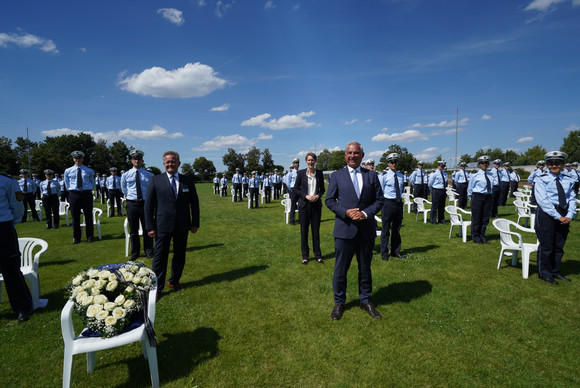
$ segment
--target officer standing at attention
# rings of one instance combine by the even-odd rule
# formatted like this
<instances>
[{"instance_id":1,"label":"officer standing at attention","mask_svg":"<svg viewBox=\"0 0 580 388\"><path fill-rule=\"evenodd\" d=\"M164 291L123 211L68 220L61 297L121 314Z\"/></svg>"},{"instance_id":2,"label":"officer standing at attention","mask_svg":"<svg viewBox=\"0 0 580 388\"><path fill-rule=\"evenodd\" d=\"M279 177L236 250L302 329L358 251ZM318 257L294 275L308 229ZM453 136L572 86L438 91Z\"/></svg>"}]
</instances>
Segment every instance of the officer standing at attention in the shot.
<instances>
[{"instance_id":1,"label":"officer standing at attention","mask_svg":"<svg viewBox=\"0 0 580 388\"><path fill-rule=\"evenodd\" d=\"M35 199L39 200L41 199L40 188L40 184L41 182L39 178L38 180L37 174L32 174L32 179L35 183L36 187L35 195Z\"/></svg>"},{"instance_id":2,"label":"officer standing at attention","mask_svg":"<svg viewBox=\"0 0 580 388\"><path fill-rule=\"evenodd\" d=\"M271 175L271 173L264 174L263 186L265 201L266 204L271 203L272 183Z\"/></svg>"},{"instance_id":3,"label":"officer standing at attention","mask_svg":"<svg viewBox=\"0 0 580 388\"><path fill-rule=\"evenodd\" d=\"M467 194L471 202L471 212L472 216L471 223L472 242L480 244L488 244L485 235L486 228L489 223L493 201L493 187L494 177L492 173L486 170L489 166L489 157L484 155L478 158L478 166L479 170L470 176L467 192Z\"/></svg>"},{"instance_id":4,"label":"officer standing at attention","mask_svg":"<svg viewBox=\"0 0 580 388\"><path fill-rule=\"evenodd\" d=\"M297 208L297 200L294 196L293 191L299 167L299 159L295 158L293 161L292 169L289 171L287 179L288 182L289 198L291 202L289 220L289 225L295 225L295 215Z\"/></svg>"},{"instance_id":5,"label":"officer standing at attention","mask_svg":"<svg viewBox=\"0 0 580 388\"><path fill-rule=\"evenodd\" d=\"M59 183L53 180L54 171L47 168L44 172L46 179L40 183L40 189L42 197L42 201L47 223L46 229L52 229L50 228L59 229L59 205L60 187Z\"/></svg>"},{"instance_id":6,"label":"officer standing at attention","mask_svg":"<svg viewBox=\"0 0 580 388\"><path fill-rule=\"evenodd\" d=\"M246 198L248 196L249 190L249 179L246 172L245 174L245 171L242 177L242 198Z\"/></svg>"},{"instance_id":7,"label":"officer standing at attention","mask_svg":"<svg viewBox=\"0 0 580 388\"><path fill-rule=\"evenodd\" d=\"M110 167L110 176L106 180L106 185L108 192L108 196L110 208L110 212L109 217L114 217L115 213L115 205L116 203L118 216L122 216L121 193L121 180L119 176L117 176L117 171L116 167Z\"/></svg>"},{"instance_id":8,"label":"officer standing at attention","mask_svg":"<svg viewBox=\"0 0 580 388\"><path fill-rule=\"evenodd\" d=\"M428 186L432 193L432 208L430 218L431 223L435 224L439 223L444 224L446 223L444 216L446 196L446 188L448 184L448 175L444 170L446 166L446 161L437 161L437 170L429 175L429 181Z\"/></svg>"},{"instance_id":9,"label":"officer standing at attention","mask_svg":"<svg viewBox=\"0 0 580 388\"><path fill-rule=\"evenodd\" d=\"M71 153L74 162L73 166L66 169L64 173L64 177L65 187L67 188L72 218L73 230L73 244L80 244L81 234L81 209L85 218L87 242L92 243L94 234L93 215L93 198L92 193L95 186L95 175L93 170L83 165L84 155L83 151L75 151Z\"/></svg>"},{"instance_id":10,"label":"officer standing at attention","mask_svg":"<svg viewBox=\"0 0 580 388\"><path fill-rule=\"evenodd\" d=\"M497 159L492 162L493 166L491 172L494 177L493 188L493 199L491 217L498 217L498 207L500 203L501 191L501 177L499 169L501 164L501 160Z\"/></svg>"},{"instance_id":11,"label":"officer standing at attention","mask_svg":"<svg viewBox=\"0 0 580 388\"><path fill-rule=\"evenodd\" d=\"M518 190L519 180L520 182L520 177L516 169L512 169L510 173L510 183L511 189L510 196L511 198L515 198L514 192Z\"/></svg>"},{"instance_id":12,"label":"officer standing at attention","mask_svg":"<svg viewBox=\"0 0 580 388\"><path fill-rule=\"evenodd\" d=\"M139 257L140 251L139 225L141 224L144 231L145 227L145 215L144 206L148 185L153 175L152 173L143 168L143 151L134 149L130 153L130 161L133 166L133 168L123 174L120 183L121 189L126 199L126 210L130 233L131 251L131 260L135 260ZM143 233L143 240L145 253L148 258L153 258L153 240L149 237L147 233Z\"/></svg>"},{"instance_id":13,"label":"officer standing at attention","mask_svg":"<svg viewBox=\"0 0 580 388\"><path fill-rule=\"evenodd\" d=\"M221 189L221 196L223 197L227 197L227 189L228 181L225 174L222 174L222 177L220 181Z\"/></svg>"},{"instance_id":14,"label":"officer standing at attention","mask_svg":"<svg viewBox=\"0 0 580 388\"><path fill-rule=\"evenodd\" d=\"M213 178L214 190L214 195L219 193L219 186L220 180L218 176L218 173L215 173L215 177Z\"/></svg>"},{"instance_id":15,"label":"officer standing at attention","mask_svg":"<svg viewBox=\"0 0 580 388\"><path fill-rule=\"evenodd\" d=\"M580 174L577 169L578 169L578 162L575 162L571 163L571 175L576 177L576 181L574 187L574 191L576 195L578 195L580 183Z\"/></svg>"},{"instance_id":16,"label":"officer standing at attention","mask_svg":"<svg viewBox=\"0 0 580 388\"><path fill-rule=\"evenodd\" d=\"M102 173L100 177L98 173L95 176L95 180L99 182L101 192L101 196L100 198L101 204L105 204L107 199L106 176L106 174Z\"/></svg>"},{"instance_id":17,"label":"officer standing at attention","mask_svg":"<svg viewBox=\"0 0 580 388\"><path fill-rule=\"evenodd\" d=\"M466 171L467 163L462 161L460 164L460 170L453 174L453 178L459 198L458 203L458 207L463 209L467 209L467 192L470 176L470 174Z\"/></svg>"},{"instance_id":18,"label":"officer standing at attention","mask_svg":"<svg viewBox=\"0 0 580 388\"><path fill-rule=\"evenodd\" d=\"M539 278L551 284L559 284L555 279L571 282L570 279L561 274L561 261L564 254L564 247L570 227L570 222L576 215L577 198L573 190L574 181L562 172L567 154L560 151L552 151L547 153L545 157L549 172L537 176L534 182L536 195L537 208L535 229L539 243L538 254L538 270Z\"/></svg>"},{"instance_id":19,"label":"officer standing at attention","mask_svg":"<svg viewBox=\"0 0 580 388\"><path fill-rule=\"evenodd\" d=\"M238 195L239 197L239 201L242 201L242 175L239 168L236 168L236 173L233 175L232 180L234 191L234 202L238 202Z\"/></svg>"},{"instance_id":20,"label":"officer standing at attention","mask_svg":"<svg viewBox=\"0 0 580 388\"><path fill-rule=\"evenodd\" d=\"M405 259L406 257L401 254L401 238L400 233L403 217L403 209L402 194L404 182L404 175L396 170L399 159L399 153L392 153L387 156L388 169L382 180L382 189L385 200L382 209L381 255L383 260L389 260L389 236L390 238L390 256Z\"/></svg>"},{"instance_id":21,"label":"officer standing at attention","mask_svg":"<svg viewBox=\"0 0 580 388\"><path fill-rule=\"evenodd\" d=\"M250 201L250 208L253 209L254 207L259 208L259 180L256 175L258 173L255 171L253 171L250 179L249 179Z\"/></svg>"},{"instance_id":22,"label":"officer standing at attention","mask_svg":"<svg viewBox=\"0 0 580 388\"><path fill-rule=\"evenodd\" d=\"M20 169L21 178L18 182L23 197L22 200L24 207L24 213L21 222L26 222L27 220L28 206L31 210L32 216L35 222L39 222L39 217L36 210L35 194L37 189L37 187L34 181L28 177L30 172L26 169Z\"/></svg>"},{"instance_id":23,"label":"officer standing at attention","mask_svg":"<svg viewBox=\"0 0 580 388\"><path fill-rule=\"evenodd\" d=\"M274 169L274 173L272 176L272 182L274 190L274 196L273 196L275 200L279 200L280 199L281 191L281 186L282 178L278 173L278 169Z\"/></svg>"},{"instance_id":24,"label":"officer standing at attention","mask_svg":"<svg viewBox=\"0 0 580 388\"><path fill-rule=\"evenodd\" d=\"M21 263L18 238L14 225L18 224L21 220L24 209L22 202L22 193L17 181L4 175L0 175L0 236L0 269L12 310L17 314L17 318L20 323L29 320L32 310L32 300L30 292L23 275L21 271Z\"/></svg>"},{"instance_id":25,"label":"officer standing at attention","mask_svg":"<svg viewBox=\"0 0 580 388\"><path fill-rule=\"evenodd\" d=\"M423 167L424 164L422 160L417 163L417 169L412 172L409 180L410 184L413 189L413 196L416 198L426 198L424 187L425 182L427 181ZM417 211L417 206L414 202L412 205L413 212L416 213Z\"/></svg>"},{"instance_id":26,"label":"officer standing at attention","mask_svg":"<svg viewBox=\"0 0 580 388\"><path fill-rule=\"evenodd\" d=\"M530 202L532 205L536 205L535 196L535 189L534 191L535 180L538 175L542 175L544 172L545 161L543 160L539 160L536 165L536 169L530 174L528 178L528 184L529 182L532 186L532 192Z\"/></svg>"},{"instance_id":27,"label":"officer standing at attention","mask_svg":"<svg viewBox=\"0 0 580 388\"><path fill-rule=\"evenodd\" d=\"M499 202L501 206L506 206L510 187L510 181L511 181L509 169L511 164L507 162L503 164L503 169L500 170L500 175L501 179L500 184L500 191L501 193L500 198L500 202Z\"/></svg>"}]
</instances>

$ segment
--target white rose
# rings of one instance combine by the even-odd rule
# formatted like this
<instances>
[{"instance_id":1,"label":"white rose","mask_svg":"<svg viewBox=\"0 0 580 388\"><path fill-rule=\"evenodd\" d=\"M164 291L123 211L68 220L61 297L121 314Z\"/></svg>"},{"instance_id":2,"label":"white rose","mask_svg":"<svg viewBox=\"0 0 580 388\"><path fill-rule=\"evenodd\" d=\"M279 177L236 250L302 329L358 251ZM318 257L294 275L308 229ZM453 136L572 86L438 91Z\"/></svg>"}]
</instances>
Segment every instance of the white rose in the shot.
<instances>
[{"instance_id":1,"label":"white rose","mask_svg":"<svg viewBox=\"0 0 580 388\"><path fill-rule=\"evenodd\" d=\"M112 316L107 316L109 317L105 318L105 325L108 326L113 326L117 323L117 319L116 318Z\"/></svg>"},{"instance_id":2,"label":"white rose","mask_svg":"<svg viewBox=\"0 0 580 388\"><path fill-rule=\"evenodd\" d=\"M106 302L104 305L104 309L108 311L112 311L116 306L117 305L113 302Z\"/></svg>"},{"instance_id":3,"label":"white rose","mask_svg":"<svg viewBox=\"0 0 580 388\"><path fill-rule=\"evenodd\" d=\"M95 287L100 288L98 289L102 289L107 283L107 281L102 279L100 279L95 282Z\"/></svg>"},{"instance_id":4,"label":"white rose","mask_svg":"<svg viewBox=\"0 0 580 388\"><path fill-rule=\"evenodd\" d=\"M127 308L125 309L130 309L134 308L136 304L134 300L130 299L129 299L124 302L123 307Z\"/></svg>"},{"instance_id":5,"label":"white rose","mask_svg":"<svg viewBox=\"0 0 580 388\"><path fill-rule=\"evenodd\" d=\"M132 273L136 273L138 271L139 267L136 265L131 265L129 268L129 269Z\"/></svg>"},{"instance_id":6,"label":"white rose","mask_svg":"<svg viewBox=\"0 0 580 388\"><path fill-rule=\"evenodd\" d=\"M99 272L100 271L92 268L87 271L87 275L92 278L97 277Z\"/></svg>"},{"instance_id":7,"label":"white rose","mask_svg":"<svg viewBox=\"0 0 580 388\"><path fill-rule=\"evenodd\" d=\"M145 267L141 267L138 272L138 276L139 275L142 277L148 276L149 274L149 270L146 268Z\"/></svg>"},{"instance_id":8,"label":"white rose","mask_svg":"<svg viewBox=\"0 0 580 388\"><path fill-rule=\"evenodd\" d=\"M120 296L117 296L114 302L118 305L122 305L125 301L125 297L122 295L118 295Z\"/></svg>"},{"instance_id":9,"label":"white rose","mask_svg":"<svg viewBox=\"0 0 580 388\"><path fill-rule=\"evenodd\" d=\"M95 286L95 280L93 279L88 279L82 283L82 285L85 289L89 289Z\"/></svg>"},{"instance_id":10,"label":"white rose","mask_svg":"<svg viewBox=\"0 0 580 388\"><path fill-rule=\"evenodd\" d=\"M88 295L88 293L84 290L78 293L77 293L76 297L76 301L79 303L81 303L82 299L86 298Z\"/></svg>"},{"instance_id":11,"label":"white rose","mask_svg":"<svg viewBox=\"0 0 580 388\"><path fill-rule=\"evenodd\" d=\"M101 321L105 319L109 316L109 312L105 310L102 310L98 312L95 317L97 318L95 319L101 320Z\"/></svg>"},{"instance_id":12,"label":"white rose","mask_svg":"<svg viewBox=\"0 0 580 388\"><path fill-rule=\"evenodd\" d=\"M129 282L132 281L133 278L133 274L130 272L127 272L123 273L125 281Z\"/></svg>"},{"instance_id":13,"label":"white rose","mask_svg":"<svg viewBox=\"0 0 580 388\"><path fill-rule=\"evenodd\" d=\"M101 289L96 287L92 287L94 288L91 288L91 292L90 292L93 296L101 294Z\"/></svg>"},{"instance_id":14,"label":"white rose","mask_svg":"<svg viewBox=\"0 0 580 388\"><path fill-rule=\"evenodd\" d=\"M79 286L75 287L72 291L72 297L75 298L78 294L84 290L81 286Z\"/></svg>"},{"instance_id":15,"label":"white rose","mask_svg":"<svg viewBox=\"0 0 580 388\"><path fill-rule=\"evenodd\" d=\"M115 280L113 280L108 283L106 287L106 290L110 292L114 291L117 287L118 286L118 282Z\"/></svg>"},{"instance_id":16,"label":"white rose","mask_svg":"<svg viewBox=\"0 0 580 388\"><path fill-rule=\"evenodd\" d=\"M134 292L134 288L131 286L129 286L124 290L128 293L132 293Z\"/></svg>"},{"instance_id":17,"label":"white rose","mask_svg":"<svg viewBox=\"0 0 580 388\"><path fill-rule=\"evenodd\" d=\"M146 286L147 286L151 285L152 281L151 278L147 277L143 277L141 281L142 284Z\"/></svg>"},{"instance_id":18,"label":"white rose","mask_svg":"<svg viewBox=\"0 0 580 388\"><path fill-rule=\"evenodd\" d=\"M121 319L125 317L126 315L126 310L120 307L116 307L112 312L112 316L116 318L117 319Z\"/></svg>"},{"instance_id":19,"label":"white rose","mask_svg":"<svg viewBox=\"0 0 580 388\"><path fill-rule=\"evenodd\" d=\"M72 284L76 286L80 285L83 280L83 276L82 275L78 275L73 279Z\"/></svg>"},{"instance_id":20,"label":"white rose","mask_svg":"<svg viewBox=\"0 0 580 388\"><path fill-rule=\"evenodd\" d=\"M127 272L127 269L125 267L121 267L119 270L119 272L123 274Z\"/></svg>"},{"instance_id":21,"label":"white rose","mask_svg":"<svg viewBox=\"0 0 580 388\"><path fill-rule=\"evenodd\" d=\"M98 313L103 310L103 306L99 304L93 304L89 306L86 312L86 316L90 318L95 317L97 313Z\"/></svg>"},{"instance_id":22,"label":"white rose","mask_svg":"<svg viewBox=\"0 0 580 388\"><path fill-rule=\"evenodd\" d=\"M103 305L108 302L108 298L104 295L101 294L94 296L94 303L97 304Z\"/></svg>"},{"instance_id":23,"label":"white rose","mask_svg":"<svg viewBox=\"0 0 580 388\"><path fill-rule=\"evenodd\" d=\"M117 278L115 274L110 274L108 278L109 282L116 281L117 281Z\"/></svg>"},{"instance_id":24,"label":"white rose","mask_svg":"<svg viewBox=\"0 0 580 388\"><path fill-rule=\"evenodd\" d=\"M132 280L133 283L137 285L141 282L142 278L136 275L135 275Z\"/></svg>"},{"instance_id":25,"label":"white rose","mask_svg":"<svg viewBox=\"0 0 580 388\"><path fill-rule=\"evenodd\" d=\"M81 302L82 305L84 306L88 306L93 303L94 298L92 297L94 296L88 296L84 298L83 298Z\"/></svg>"},{"instance_id":26,"label":"white rose","mask_svg":"<svg viewBox=\"0 0 580 388\"><path fill-rule=\"evenodd\" d=\"M111 274L111 272L107 270L103 270L98 273L98 277L101 279L105 279L109 277Z\"/></svg>"}]
</instances>

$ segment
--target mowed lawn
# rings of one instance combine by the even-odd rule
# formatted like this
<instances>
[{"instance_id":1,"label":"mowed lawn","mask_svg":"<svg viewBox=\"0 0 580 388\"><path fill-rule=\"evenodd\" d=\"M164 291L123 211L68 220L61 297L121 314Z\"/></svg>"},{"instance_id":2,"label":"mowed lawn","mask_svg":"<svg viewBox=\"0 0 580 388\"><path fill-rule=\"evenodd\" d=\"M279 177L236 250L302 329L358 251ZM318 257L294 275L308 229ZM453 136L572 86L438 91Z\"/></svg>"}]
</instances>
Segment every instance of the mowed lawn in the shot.
<instances>
[{"instance_id":1,"label":"mowed lawn","mask_svg":"<svg viewBox=\"0 0 580 388\"><path fill-rule=\"evenodd\" d=\"M377 250L373 262L373 300L384 319L376 321L359 308L356 260L349 271L347 308L341 321L332 321L329 316L333 306L332 277L334 265L333 214L324 207L321 231L324 263L301 264L299 227L283 223L283 208L278 201L255 210L247 210L247 203L232 203L230 198L214 197L210 184L200 184L201 226L197 234L190 234L182 292L166 291L158 303L155 327L158 338L159 375L163 387L256 387L479 386L580 386L580 222L572 221L562 272L574 281L552 286L538 279L534 253L528 279L522 279L521 267L513 268L505 259L500 270L496 269L500 248L499 235L490 223L487 234L491 245L463 243L456 231L449 240L449 226L425 224L406 212L402 231L404 259L381 260ZM72 246L72 228L64 225L58 230L45 230L45 224L29 222L16 226L20 237L39 237L49 242L49 249L41 258L40 274L42 298L49 299L47 307L36 311L29 322L18 324L10 308L4 287L0 307L0 387L54 387L62 384L63 346L59 314L65 302L65 285L80 271L91 266L124 261L123 218L102 218L103 240ZM137 387L150 385L148 368L139 343L97 353L97 369L88 375L85 355L74 357L73 385L81 387ZM500 207L500 216L516 220L514 206ZM532 242L536 236L528 234L525 241Z\"/></svg>"}]
</instances>

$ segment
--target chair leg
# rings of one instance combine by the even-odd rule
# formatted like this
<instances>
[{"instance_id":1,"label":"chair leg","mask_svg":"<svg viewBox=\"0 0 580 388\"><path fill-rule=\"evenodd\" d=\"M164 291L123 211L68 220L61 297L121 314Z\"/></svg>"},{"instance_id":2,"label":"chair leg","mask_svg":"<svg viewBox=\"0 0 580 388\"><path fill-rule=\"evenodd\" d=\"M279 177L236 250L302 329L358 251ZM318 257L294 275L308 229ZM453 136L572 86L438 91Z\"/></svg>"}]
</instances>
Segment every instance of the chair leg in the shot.
<instances>
[{"instance_id":1,"label":"chair leg","mask_svg":"<svg viewBox=\"0 0 580 388\"><path fill-rule=\"evenodd\" d=\"M159 378L157 357L156 348L149 345L147 338L143 339L144 355L148 361L151 379L152 387L155 388L159 387Z\"/></svg>"},{"instance_id":2,"label":"chair leg","mask_svg":"<svg viewBox=\"0 0 580 388\"><path fill-rule=\"evenodd\" d=\"M522 250L522 277L525 279L527 279L529 274L529 260L530 252L526 250Z\"/></svg>"},{"instance_id":3,"label":"chair leg","mask_svg":"<svg viewBox=\"0 0 580 388\"><path fill-rule=\"evenodd\" d=\"M92 372L94 369L96 365L96 351L94 352L88 352L86 353L87 363L87 372Z\"/></svg>"},{"instance_id":4,"label":"chair leg","mask_svg":"<svg viewBox=\"0 0 580 388\"><path fill-rule=\"evenodd\" d=\"M38 277L34 276L27 276L27 277L29 281L31 296L32 296L33 308L34 310L38 308L40 295L40 283Z\"/></svg>"},{"instance_id":5,"label":"chair leg","mask_svg":"<svg viewBox=\"0 0 580 388\"><path fill-rule=\"evenodd\" d=\"M466 243L467 241L467 225L462 223L461 228L463 234L462 235L463 242Z\"/></svg>"},{"instance_id":6,"label":"chair leg","mask_svg":"<svg viewBox=\"0 0 580 388\"><path fill-rule=\"evenodd\" d=\"M71 386L71 382L73 365L73 355L71 350L70 350L65 347L63 367L63 378L62 387L64 388L68 388Z\"/></svg>"},{"instance_id":7,"label":"chair leg","mask_svg":"<svg viewBox=\"0 0 580 388\"><path fill-rule=\"evenodd\" d=\"M499 270L501 265L504 252L504 251L503 247L500 252L497 268Z\"/></svg>"},{"instance_id":8,"label":"chair leg","mask_svg":"<svg viewBox=\"0 0 580 388\"><path fill-rule=\"evenodd\" d=\"M450 223L449 240L451 238L452 232L453 224Z\"/></svg>"}]
</instances>

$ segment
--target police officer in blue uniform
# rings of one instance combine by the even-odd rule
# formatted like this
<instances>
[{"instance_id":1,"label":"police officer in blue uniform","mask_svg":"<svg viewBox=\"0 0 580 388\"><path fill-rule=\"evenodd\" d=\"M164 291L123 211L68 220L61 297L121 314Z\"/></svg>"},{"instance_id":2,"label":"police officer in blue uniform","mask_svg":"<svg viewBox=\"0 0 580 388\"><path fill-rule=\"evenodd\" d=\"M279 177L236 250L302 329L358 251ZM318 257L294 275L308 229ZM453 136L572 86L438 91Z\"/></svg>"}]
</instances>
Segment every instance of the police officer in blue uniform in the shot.
<instances>
[{"instance_id":1,"label":"police officer in blue uniform","mask_svg":"<svg viewBox=\"0 0 580 388\"><path fill-rule=\"evenodd\" d=\"M213 189L214 195L219 193L220 189L219 191L220 178L218 177L218 173L215 173L215 175L213 179Z\"/></svg>"},{"instance_id":2,"label":"police officer in blue uniform","mask_svg":"<svg viewBox=\"0 0 580 388\"><path fill-rule=\"evenodd\" d=\"M416 198L426 198L425 189L425 183L429 180L427 180L425 172L423 169L424 164L422 160L417 163L417 169L412 172L409 180L410 184L413 190L413 196ZM413 202L412 209L415 214L417 211L417 205Z\"/></svg>"},{"instance_id":3,"label":"police officer in blue uniform","mask_svg":"<svg viewBox=\"0 0 580 388\"><path fill-rule=\"evenodd\" d=\"M460 162L460 169L454 173L452 178L455 185L458 196L458 207L466 210L468 201L467 196L467 190L469 182L470 173L466 172L467 162Z\"/></svg>"},{"instance_id":4,"label":"police officer in blue uniform","mask_svg":"<svg viewBox=\"0 0 580 388\"><path fill-rule=\"evenodd\" d=\"M545 161L543 160L539 160L536 165L536 169L529 175L528 179L528 183L532 185L532 192L530 202L532 205L536 205L535 196L535 189L534 191L535 180L537 176L544 174Z\"/></svg>"},{"instance_id":5,"label":"police officer in blue uniform","mask_svg":"<svg viewBox=\"0 0 580 388\"><path fill-rule=\"evenodd\" d=\"M576 195L578 195L580 183L580 174L578 171L578 162L575 162L571 163L571 173L572 177L575 177L574 191Z\"/></svg>"},{"instance_id":6,"label":"police officer in blue uniform","mask_svg":"<svg viewBox=\"0 0 580 388\"><path fill-rule=\"evenodd\" d=\"M252 170L252 174L250 179L249 179L250 201L250 207L252 210L255 206L255 208L259 208L259 180L257 177L257 172Z\"/></svg>"},{"instance_id":7,"label":"police officer in blue uniform","mask_svg":"<svg viewBox=\"0 0 580 388\"><path fill-rule=\"evenodd\" d=\"M471 223L471 228L472 242L480 244L488 244L485 234L486 230L491 214L493 203L493 187L495 179L493 174L486 169L489 167L489 157L485 155L478 158L478 166L479 170L470 176L467 192L467 194L471 202L471 212L472 216Z\"/></svg>"},{"instance_id":8,"label":"police officer in blue uniform","mask_svg":"<svg viewBox=\"0 0 580 388\"><path fill-rule=\"evenodd\" d=\"M297 198L294 197L293 191L297 175L299 168L299 159L296 157L293 161L292 168L288 174L287 181L289 193L289 197L291 202L289 218L289 225L295 225L295 215L297 208Z\"/></svg>"},{"instance_id":9,"label":"police officer in blue uniform","mask_svg":"<svg viewBox=\"0 0 580 388\"><path fill-rule=\"evenodd\" d=\"M561 268L561 261L564 254L564 247L570 227L570 222L576 214L577 199L573 189L574 181L562 172L567 154L560 151L550 151L545 156L549 171L536 177L534 181L535 198L538 206L536 216L535 229L539 243L538 254L538 272L539 278L551 284L558 284L556 279L569 282L572 280L562 275Z\"/></svg>"},{"instance_id":10,"label":"police officer in blue uniform","mask_svg":"<svg viewBox=\"0 0 580 388\"><path fill-rule=\"evenodd\" d=\"M18 238L14 225L18 224L22 220L22 216L24 209L22 202L22 193L17 181L4 175L0 175L0 237L0 272L2 275L11 307L16 314L19 322L27 321L30 317L32 310L32 301L31 294L21 271L21 263Z\"/></svg>"},{"instance_id":11,"label":"police officer in blue uniform","mask_svg":"<svg viewBox=\"0 0 580 388\"><path fill-rule=\"evenodd\" d=\"M68 192L68 196L72 218L73 232L73 244L80 244L81 236L81 208L85 218L87 242L92 243L94 235L93 214L93 197L92 193L95 186L95 174L93 170L83 165L85 154L81 151L75 151L71 153L74 162L73 166L66 169L64 173L64 184Z\"/></svg>"},{"instance_id":12,"label":"police officer in blue uniform","mask_svg":"<svg viewBox=\"0 0 580 388\"><path fill-rule=\"evenodd\" d=\"M24 206L24 213L21 222L26 222L27 220L28 208L31 208L32 216L35 222L39 222L39 217L36 210L35 194L37 189L35 182L29 178L29 171L26 169L20 169L21 178L18 182L23 197L22 201Z\"/></svg>"},{"instance_id":13,"label":"police officer in blue uniform","mask_svg":"<svg viewBox=\"0 0 580 388\"><path fill-rule=\"evenodd\" d=\"M385 198L382 209L381 253L383 260L389 260L389 256L403 259L407 258L401 254L401 237L400 233L403 217L403 204L402 197L404 181L404 175L397 171L397 167L399 159L399 153L392 153L387 156L387 164L389 168L382 178L382 186L384 198ZM389 236L390 238L390 256L389 253Z\"/></svg>"},{"instance_id":14,"label":"police officer in blue uniform","mask_svg":"<svg viewBox=\"0 0 580 388\"><path fill-rule=\"evenodd\" d=\"M512 169L510 173L510 198L515 198L514 191L515 193L518 189L519 181L520 181L520 177L516 169Z\"/></svg>"},{"instance_id":15,"label":"police officer in blue uniform","mask_svg":"<svg viewBox=\"0 0 580 388\"><path fill-rule=\"evenodd\" d=\"M236 172L233 176L232 178L232 182L234 190L234 202L237 202L239 197L239 201L243 201L242 192L242 175L240 172L240 168L236 168Z\"/></svg>"},{"instance_id":16,"label":"police officer in blue uniform","mask_svg":"<svg viewBox=\"0 0 580 388\"><path fill-rule=\"evenodd\" d=\"M40 200L41 198L40 189L40 185L41 181L42 180L38 179L37 174L32 174L32 179L35 183L36 187L35 195L35 199Z\"/></svg>"},{"instance_id":17,"label":"police officer in blue uniform","mask_svg":"<svg viewBox=\"0 0 580 388\"><path fill-rule=\"evenodd\" d=\"M500 170L500 179L501 177L500 186L500 197L499 204L502 206L506 206L510 187L510 171L509 173L510 163L506 162Z\"/></svg>"},{"instance_id":18,"label":"police officer in blue uniform","mask_svg":"<svg viewBox=\"0 0 580 388\"><path fill-rule=\"evenodd\" d=\"M274 173L272 176L272 182L274 191L274 195L273 196L275 200L280 200L282 181L282 177L278 174L278 169L274 169Z\"/></svg>"},{"instance_id":19,"label":"police officer in blue uniform","mask_svg":"<svg viewBox=\"0 0 580 388\"><path fill-rule=\"evenodd\" d=\"M222 177L220 181L221 191L221 196L223 197L227 197L227 191L228 179L227 179L225 174L222 174Z\"/></svg>"},{"instance_id":20,"label":"police officer in blue uniform","mask_svg":"<svg viewBox=\"0 0 580 388\"><path fill-rule=\"evenodd\" d=\"M242 197L245 198L248 196L249 190L249 179L246 172L245 174L245 171L242 177Z\"/></svg>"},{"instance_id":21,"label":"police officer in blue uniform","mask_svg":"<svg viewBox=\"0 0 580 388\"><path fill-rule=\"evenodd\" d=\"M123 193L126 199L126 210L130 233L131 251L131 260L138 259L140 252L140 246L139 227L140 223L145 230L145 216L144 205L146 198L147 188L154 174L143 168L143 152L135 149L130 152L130 161L133 167L122 175L120 185ZM148 258L153 258L153 240L149 237L147 233L143 233L143 242L145 253Z\"/></svg>"},{"instance_id":22,"label":"police officer in blue uniform","mask_svg":"<svg viewBox=\"0 0 580 388\"><path fill-rule=\"evenodd\" d=\"M117 167L110 167L110 176L106 180L106 185L107 189L110 208L110 212L109 217L114 217L115 213L115 206L117 206L117 210L118 216L122 216L121 201L121 180L119 176L117 176Z\"/></svg>"},{"instance_id":23,"label":"police officer in blue uniform","mask_svg":"<svg viewBox=\"0 0 580 388\"><path fill-rule=\"evenodd\" d=\"M40 183L40 188L43 206L46 217L46 229L52 229L50 228L59 229L59 205L60 187L59 183L53 180L54 171L50 169L46 169L44 172L46 179Z\"/></svg>"},{"instance_id":24,"label":"police officer in blue uniform","mask_svg":"<svg viewBox=\"0 0 580 388\"><path fill-rule=\"evenodd\" d=\"M491 217L493 218L498 217L498 208L500 203L501 191L501 179L500 170L501 160L497 159L492 162L493 166L490 172L494 175L493 198Z\"/></svg>"},{"instance_id":25,"label":"police officer in blue uniform","mask_svg":"<svg viewBox=\"0 0 580 388\"><path fill-rule=\"evenodd\" d=\"M432 208L430 218L431 223L435 224L439 223L444 224L446 223L444 216L446 197L446 190L448 183L448 174L444 171L447 163L444 161L437 161L437 170L430 174L429 177L428 184L432 194Z\"/></svg>"}]
</instances>

